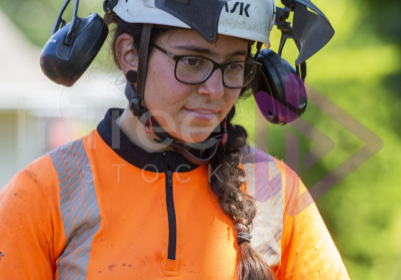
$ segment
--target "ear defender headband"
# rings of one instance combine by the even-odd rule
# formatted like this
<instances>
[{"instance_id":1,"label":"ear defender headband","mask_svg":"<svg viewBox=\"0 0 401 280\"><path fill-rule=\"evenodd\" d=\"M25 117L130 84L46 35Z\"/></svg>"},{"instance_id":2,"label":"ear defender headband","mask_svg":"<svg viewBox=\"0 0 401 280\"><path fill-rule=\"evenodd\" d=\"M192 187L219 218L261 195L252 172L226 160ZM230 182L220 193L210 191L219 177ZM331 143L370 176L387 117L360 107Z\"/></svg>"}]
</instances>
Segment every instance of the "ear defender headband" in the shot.
<instances>
[{"instance_id":1,"label":"ear defender headband","mask_svg":"<svg viewBox=\"0 0 401 280\"><path fill-rule=\"evenodd\" d=\"M275 8L275 23L282 33L278 55L269 49L261 50L262 43L258 42L256 58L263 66L260 73L261 81L258 89L254 96L260 110L265 118L270 122L276 124L284 124L294 121L302 115L306 109L307 99L304 81L306 74L306 60L322 48L334 36L334 31L324 14L309 0L281 0L286 8ZM87 69L101 48L108 35L108 27L102 18L95 13L83 19L77 16L79 0L75 0L75 7L71 23L67 24L62 15L71 0L66 0L55 23L51 37L43 48L40 60L41 67L45 75L55 83L70 87L78 80ZM184 23L197 32L209 43L215 43L217 39L220 13L227 4L227 0L153 0L153 7L168 13ZM160 126L143 105L147 68L147 61L152 24L147 23L144 27L140 44L137 83L137 93L133 92L131 85L127 84L126 95L129 99L131 112L146 126ZM154 141L171 147L184 155L187 159L196 164L202 164L208 162L227 138L227 129L225 121L221 125L221 131L215 132L205 141L189 147L176 142L176 139L166 132L154 132L160 138ZM296 70L280 56L285 43L288 38L294 39L300 53L296 61ZM106 19L110 19L114 12L122 0L104 0L103 7L106 14ZM293 29L287 20L290 12L294 12ZM196 156L190 152L191 148L200 150L200 157ZM143 5L151 7L152 0L143 1ZM208 150L206 155L202 155L204 150ZM315 13L308 11L307 8L312 9Z\"/></svg>"}]
</instances>

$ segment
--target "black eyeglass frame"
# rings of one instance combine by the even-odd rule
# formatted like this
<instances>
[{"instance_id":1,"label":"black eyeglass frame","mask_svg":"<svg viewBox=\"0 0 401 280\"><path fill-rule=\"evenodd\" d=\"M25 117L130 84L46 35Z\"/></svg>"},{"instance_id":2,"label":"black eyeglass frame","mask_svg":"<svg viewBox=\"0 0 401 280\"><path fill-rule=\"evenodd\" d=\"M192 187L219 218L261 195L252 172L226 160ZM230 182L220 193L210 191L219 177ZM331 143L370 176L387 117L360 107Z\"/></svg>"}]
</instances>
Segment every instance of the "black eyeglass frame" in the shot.
<instances>
[{"instance_id":1,"label":"black eyeglass frame","mask_svg":"<svg viewBox=\"0 0 401 280\"><path fill-rule=\"evenodd\" d=\"M174 73L176 80L182 83L192 85L196 85L204 83L213 74L216 69L222 69L222 81L224 86L228 88L235 89L241 89L245 88L251 84L256 74L261 68L262 64L258 62L250 60L238 60L220 64L208 58L202 56L196 55L175 55L163 49L152 42L152 46L165 54L176 62L175 67ZM180 80L177 76L177 71L178 63L181 59L186 57L190 57L199 58L205 59L213 63L213 67L209 74L200 82L192 83L187 82ZM256 69L254 74L252 78L248 83L240 87L231 87L227 85L224 80L224 71L227 66L234 63L238 63L239 62L243 62L250 63L256 65Z\"/></svg>"}]
</instances>

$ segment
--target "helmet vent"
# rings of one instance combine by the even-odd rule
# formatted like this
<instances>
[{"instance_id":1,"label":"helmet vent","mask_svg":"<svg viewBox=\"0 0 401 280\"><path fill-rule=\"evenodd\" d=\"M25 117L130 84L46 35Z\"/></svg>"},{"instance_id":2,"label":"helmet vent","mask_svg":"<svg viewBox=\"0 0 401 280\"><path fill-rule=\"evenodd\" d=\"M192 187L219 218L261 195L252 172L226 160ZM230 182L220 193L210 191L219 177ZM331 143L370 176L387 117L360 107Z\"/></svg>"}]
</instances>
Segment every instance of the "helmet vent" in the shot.
<instances>
[{"instance_id":1,"label":"helmet vent","mask_svg":"<svg viewBox=\"0 0 401 280\"><path fill-rule=\"evenodd\" d=\"M222 9L226 1L216 0L204 0L200 1L180 0L155 0L156 7L172 15L182 21L201 35L204 39L210 43L215 43L217 40L219 17Z\"/></svg>"}]
</instances>

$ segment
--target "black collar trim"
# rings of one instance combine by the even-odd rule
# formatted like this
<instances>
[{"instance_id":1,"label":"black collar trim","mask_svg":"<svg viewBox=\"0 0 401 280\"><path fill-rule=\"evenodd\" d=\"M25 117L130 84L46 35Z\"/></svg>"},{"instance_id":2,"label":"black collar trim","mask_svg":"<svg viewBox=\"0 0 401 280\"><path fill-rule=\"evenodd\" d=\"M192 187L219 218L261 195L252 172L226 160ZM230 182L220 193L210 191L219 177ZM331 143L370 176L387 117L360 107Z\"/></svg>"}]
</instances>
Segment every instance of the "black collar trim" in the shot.
<instances>
[{"instance_id":1,"label":"black collar trim","mask_svg":"<svg viewBox=\"0 0 401 280\"><path fill-rule=\"evenodd\" d=\"M97 131L106 144L117 154L127 162L141 169L152 172L166 172L167 168L172 171L177 172L187 172L196 169L199 165L194 164L187 159L182 154L173 151L169 151L150 153L133 143L123 132L116 123L117 118L122 114L124 110L119 108L110 108L107 112L104 119L98 124Z\"/></svg>"}]
</instances>

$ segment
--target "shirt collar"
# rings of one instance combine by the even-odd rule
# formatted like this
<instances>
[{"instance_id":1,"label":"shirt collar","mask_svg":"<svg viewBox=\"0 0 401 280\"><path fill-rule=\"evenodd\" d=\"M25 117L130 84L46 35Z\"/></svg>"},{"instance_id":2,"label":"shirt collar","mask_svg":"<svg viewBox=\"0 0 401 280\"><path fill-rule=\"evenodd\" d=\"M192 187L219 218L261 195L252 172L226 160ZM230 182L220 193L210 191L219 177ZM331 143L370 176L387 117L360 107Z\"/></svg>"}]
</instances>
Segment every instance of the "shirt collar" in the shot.
<instances>
[{"instance_id":1,"label":"shirt collar","mask_svg":"<svg viewBox=\"0 0 401 280\"><path fill-rule=\"evenodd\" d=\"M105 118L98 124L97 131L106 144L117 154L127 162L141 169L144 169L151 172L164 172L168 169L177 172L187 172L193 170L199 166L191 162L179 153L172 151L154 152L152 153L148 152L135 144L128 138L116 123L117 118L120 117L124 110L119 108L111 108L106 113Z\"/></svg>"}]
</instances>

